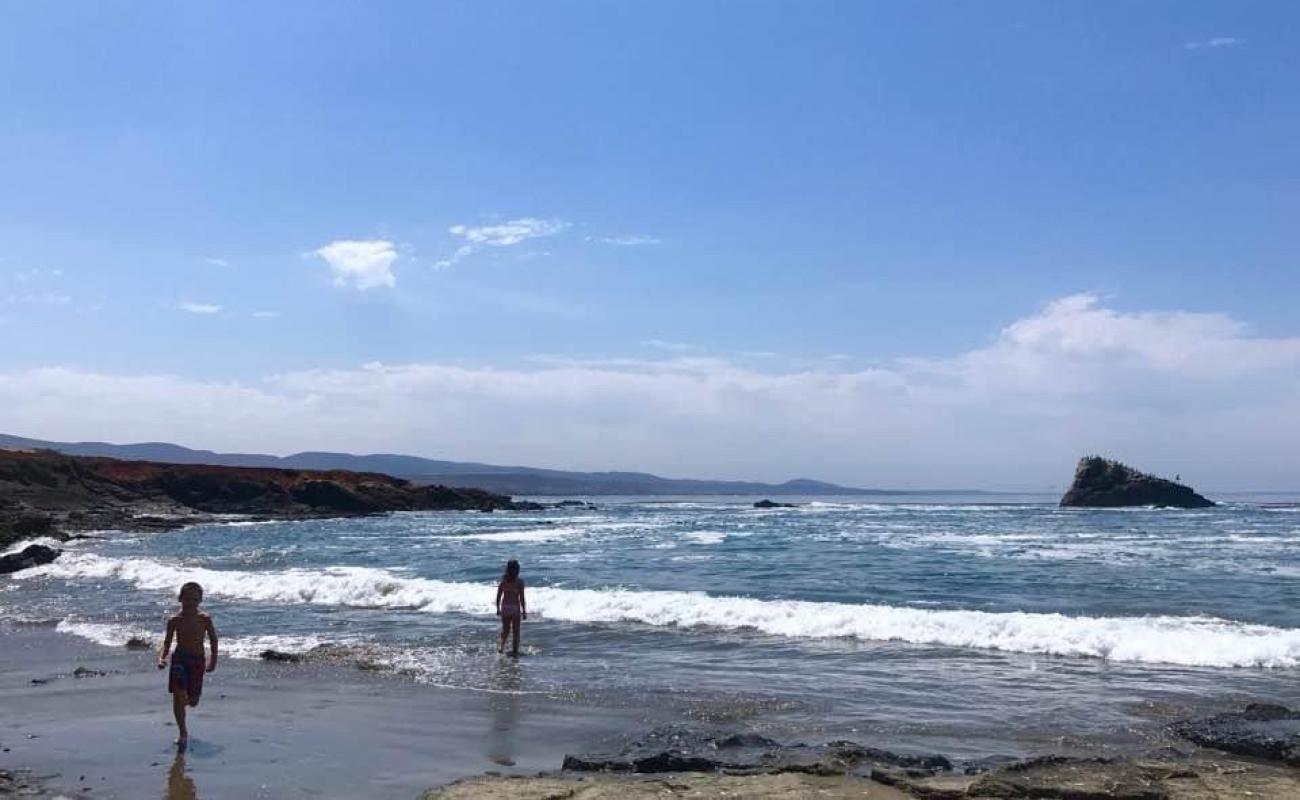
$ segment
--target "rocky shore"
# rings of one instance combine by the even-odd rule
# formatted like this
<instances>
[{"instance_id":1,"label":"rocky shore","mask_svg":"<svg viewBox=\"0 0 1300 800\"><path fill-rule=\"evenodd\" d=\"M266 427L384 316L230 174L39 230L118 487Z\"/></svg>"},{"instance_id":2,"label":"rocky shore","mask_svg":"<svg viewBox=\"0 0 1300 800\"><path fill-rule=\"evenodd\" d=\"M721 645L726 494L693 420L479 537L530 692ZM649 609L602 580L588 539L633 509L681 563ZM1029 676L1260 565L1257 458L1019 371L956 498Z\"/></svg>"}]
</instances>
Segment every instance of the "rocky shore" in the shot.
<instances>
[{"instance_id":1,"label":"rocky shore","mask_svg":"<svg viewBox=\"0 0 1300 800\"><path fill-rule=\"evenodd\" d=\"M1255 704L1205 719L1182 720L1164 728L1165 743L1145 753L1119 757L1073 757L1050 755L1027 759L992 759L960 766L939 755L902 755L845 741L816 746L784 745L757 735L725 733L703 735L679 730L657 731L614 755L566 756L560 773L531 777L484 776L426 792L423 800L465 800L578 798L584 800L624 800L628 798L711 797L782 798L917 798L921 800L973 800L980 798L1057 798L1072 800L1202 800L1247 797L1277 800L1300 798L1300 712L1277 706Z\"/></svg>"},{"instance_id":2,"label":"rocky shore","mask_svg":"<svg viewBox=\"0 0 1300 800\"><path fill-rule=\"evenodd\" d=\"M490 511L533 507L487 491L416 484L386 475L335 470L326 471L174 464L64 455L49 451L0 449L0 549L33 537L65 539L80 532L109 529L133 531L168 530L233 515L258 519L296 519L364 515L395 511L456 510Z\"/></svg>"}]
</instances>

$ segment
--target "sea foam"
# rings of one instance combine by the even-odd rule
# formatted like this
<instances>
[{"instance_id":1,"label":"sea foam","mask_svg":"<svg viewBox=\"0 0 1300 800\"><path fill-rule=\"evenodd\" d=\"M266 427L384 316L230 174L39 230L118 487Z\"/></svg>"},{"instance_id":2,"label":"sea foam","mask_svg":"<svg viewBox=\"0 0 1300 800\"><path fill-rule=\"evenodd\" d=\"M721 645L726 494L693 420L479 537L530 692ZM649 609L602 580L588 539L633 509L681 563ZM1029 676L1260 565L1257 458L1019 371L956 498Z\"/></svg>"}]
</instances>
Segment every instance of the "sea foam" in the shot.
<instances>
[{"instance_id":1,"label":"sea foam","mask_svg":"<svg viewBox=\"0 0 1300 800\"><path fill-rule=\"evenodd\" d=\"M1199 616L1080 617L1046 613L922 609L896 606L714 596L699 592L610 589L559 589L536 587L529 589L529 610L541 618L587 624L630 622L668 628L743 629L790 638L850 638L1052 655L1101 658L1117 661L1213 667L1300 667L1300 629L1266 626ZM492 616L492 585L408 577L377 568L342 567L255 572L193 568L141 558L115 559L88 553L67 553L57 562L16 574L14 578L119 579L142 589L174 591L183 581L198 580L210 596L263 602L399 609Z\"/></svg>"}]
</instances>

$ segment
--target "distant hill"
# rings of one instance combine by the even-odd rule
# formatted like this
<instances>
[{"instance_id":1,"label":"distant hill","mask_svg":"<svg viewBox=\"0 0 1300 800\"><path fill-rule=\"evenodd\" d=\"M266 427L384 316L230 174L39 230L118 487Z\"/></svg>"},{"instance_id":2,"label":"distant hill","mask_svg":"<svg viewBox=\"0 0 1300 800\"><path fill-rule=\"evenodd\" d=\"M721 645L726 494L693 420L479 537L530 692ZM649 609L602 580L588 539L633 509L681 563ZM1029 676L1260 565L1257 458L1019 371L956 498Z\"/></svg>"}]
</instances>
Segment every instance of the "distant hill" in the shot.
<instances>
[{"instance_id":1,"label":"distant hill","mask_svg":"<svg viewBox=\"0 0 1300 800\"><path fill-rule=\"evenodd\" d=\"M99 442L66 443L37 440L0 434L0 447L28 449L48 449L71 455L85 455L180 464L207 464L229 466L377 472L418 482L479 489L510 495L860 495L894 494L884 490L852 488L810 479L797 479L778 484L740 481L673 479L640 472L581 472L448 461L393 454L356 455L328 452L305 452L283 457L262 454L222 453L192 449L168 443L115 444Z\"/></svg>"}]
</instances>

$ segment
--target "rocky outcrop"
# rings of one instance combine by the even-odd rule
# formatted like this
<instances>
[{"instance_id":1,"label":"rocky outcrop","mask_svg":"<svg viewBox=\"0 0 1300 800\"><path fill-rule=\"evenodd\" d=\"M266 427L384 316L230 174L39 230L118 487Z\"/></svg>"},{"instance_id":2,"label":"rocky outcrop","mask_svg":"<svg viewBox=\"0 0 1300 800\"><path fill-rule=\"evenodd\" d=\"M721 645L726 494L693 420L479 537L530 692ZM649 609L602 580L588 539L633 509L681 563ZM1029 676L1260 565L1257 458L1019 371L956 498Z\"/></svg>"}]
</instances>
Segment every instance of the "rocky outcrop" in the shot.
<instances>
[{"instance_id":1,"label":"rocky outcrop","mask_svg":"<svg viewBox=\"0 0 1300 800\"><path fill-rule=\"evenodd\" d=\"M1182 508L1198 508L1213 507L1215 503L1198 494L1186 485L1140 472L1121 463L1095 456L1089 456L1079 460L1072 485L1059 502L1062 507L1135 507L1148 506Z\"/></svg>"},{"instance_id":2,"label":"rocky outcrop","mask_svg":"<svg viewBox=\"0 0 1300 800\"><path fill-rule=\"evenodd\" d=\"M732 771L775 773L790 772L820 775L842 775L866 765L900 769L911 775L929 775L953 769L948 759L937 755L901 755L842 740L816 746L800 744L786 745L756 734L700 731L676 727L656 730L630 743L615 754L565 755L562 770L573 772L606 772L643 774Z\"/></svg>"},{"instance_id":3,"label":"rocky outcrop","mask_svg":"<svg viewBox=\"0 0 1300 800\"><path fill-rule=\"evenodd\" d=\"M514 508L509 497L481 490L417 484L387 475L336 470L324 471L161 463L63 455L49 451L0 450L0 541L94 529L164 530L211 519L215 514L236 514L275 519L345 516L397 511L440 510L489 510Z\"/></svg>"},{"instance_id":4,"label":"rocky outcrop","mask_svg":"<svg viewBox=\"0 0 1300 800\"><path fill-rule=\"evenodd\" d=\"M1239 755L1300 767L1300 712L1282 706L1267 704L1249 704L1239 711L1229 712L1203 719L1181 721L1170 726L1170 730L1182 737L1201 746Z\"/></svg>"},{"instance_id":5,"label":"rocky outcrop","mask_svg":"<svg viewBox=\"0 0 1300 800\"><path fill-rule=\"evenodd\" d=\"M754 503L752 507L759 509L791 508L795 507L795 504L789 503L784 503L773 501L769 499L764 499Z\"/></svg>"},{"instance_id":6,"label":"rocky outcrop","mask_svg":"<svg viewBox=\"0 0 1300 800\"><path fill-rule=\"evenodd\" d=\"M33 544L16 553L0 556L0 574L6 574L52 562L62 553L58 550L41 544Z\"/></svg>"}]
</instances>

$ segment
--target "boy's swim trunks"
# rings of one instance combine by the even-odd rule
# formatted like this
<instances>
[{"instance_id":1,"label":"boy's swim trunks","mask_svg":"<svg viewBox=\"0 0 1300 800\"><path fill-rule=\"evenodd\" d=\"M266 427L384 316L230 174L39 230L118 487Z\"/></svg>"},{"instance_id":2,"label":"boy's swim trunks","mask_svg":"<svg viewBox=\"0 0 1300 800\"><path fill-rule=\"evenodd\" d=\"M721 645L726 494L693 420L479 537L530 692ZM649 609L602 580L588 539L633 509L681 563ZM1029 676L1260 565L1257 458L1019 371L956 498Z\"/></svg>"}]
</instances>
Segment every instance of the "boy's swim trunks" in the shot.
<instances>
[{"instance_id":1,"label":"boy's swim trunks","mask_svg":"<svg viewBox=\"0 0 1300 800\"><path fill-rule=\"evenodd\" d=\"M187 692L190 705L196 705L201 695L205 665L203 655L176 650L171 654L168 689L169 693L181 691Z\"/></svg>"}]
</instances>

